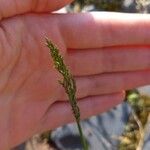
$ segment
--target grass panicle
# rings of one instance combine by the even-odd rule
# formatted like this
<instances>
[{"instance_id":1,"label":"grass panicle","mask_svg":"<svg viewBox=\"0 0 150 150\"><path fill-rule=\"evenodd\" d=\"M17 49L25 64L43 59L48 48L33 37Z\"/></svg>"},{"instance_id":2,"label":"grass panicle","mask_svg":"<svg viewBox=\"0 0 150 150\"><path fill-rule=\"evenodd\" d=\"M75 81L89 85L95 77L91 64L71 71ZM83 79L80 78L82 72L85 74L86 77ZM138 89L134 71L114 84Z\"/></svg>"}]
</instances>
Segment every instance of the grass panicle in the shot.
<instances>
[{"instance_id":1,"label":"grass panicle","mask_svg":"<svg viewBox=\"0 0 150 150\"><path fill-rule=\"evenodd\" d=\"M56 45L54 45L52 41L50 41L47 37L46 39L46 44L50 51L50 54L53 60L54 64L55 67L58 71L63 77L63 81L59 81L59 82L64 88L66 93L67 93L71 107L72 107L73 114L76 120L77 125L79 132L81 140L84 150L88 150L88 146L83 135L82 129L80 123L80 110L77 104L76 95L76 84L74 79L72 75L67 67L64 62L63 57L59 54L59 50Z\"/></svg>"}]
</instances>

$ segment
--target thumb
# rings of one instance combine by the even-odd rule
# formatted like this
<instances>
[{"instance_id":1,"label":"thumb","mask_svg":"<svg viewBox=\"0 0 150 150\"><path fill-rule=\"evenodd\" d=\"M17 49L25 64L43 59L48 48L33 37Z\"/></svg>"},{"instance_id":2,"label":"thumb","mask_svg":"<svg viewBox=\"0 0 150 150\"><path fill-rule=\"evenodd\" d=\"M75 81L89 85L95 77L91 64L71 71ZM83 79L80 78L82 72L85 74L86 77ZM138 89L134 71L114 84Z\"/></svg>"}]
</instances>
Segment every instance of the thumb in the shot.
<instances>
[{"instance_id":1,"label":"thumb","mask_svg":"<svg viewBox=\"0 0 150 150\"><path fill-rule=\"evenodd\" d=\"M73 1L74 0L0 0L0 20L4 19L5 18L26 13L39 12L51 12L55 10L57 10L61 8L69 3Z\"/></svg>"}]
</instances>

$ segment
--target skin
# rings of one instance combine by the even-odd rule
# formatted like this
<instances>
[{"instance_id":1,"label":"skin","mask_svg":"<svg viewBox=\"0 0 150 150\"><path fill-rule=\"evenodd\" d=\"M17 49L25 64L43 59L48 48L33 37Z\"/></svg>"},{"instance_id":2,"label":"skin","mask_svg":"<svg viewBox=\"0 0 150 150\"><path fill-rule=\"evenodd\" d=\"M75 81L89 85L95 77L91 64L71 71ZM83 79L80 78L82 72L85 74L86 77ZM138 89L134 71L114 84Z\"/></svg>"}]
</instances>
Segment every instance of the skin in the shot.
<instances>
[{"instance_id":1,"label":"skin","mask_svg":"<svg viewBox=\"0 0 150 150\"><path fill-rule=\"evenodd\" d=\"M79 106L81 110L81 115L82 119L104 112L122 102L124 98L124 93L123 91L150 83L150 34L149 30L150 26L150 15L112 13L103 12L99 13L69 14L52 14L52 12L68 4L71 0L28 0L24 1L16 0L0 0L0 89L0 149L7 150L21 143L36 133L40 133L49 129L53 129L59 126L74 121L73 116L69 105L68 100L63 88L57 82L61 77L53 67L53 63L45 44L45 36L50 38L59 47L64 58L75 78L77 85L77 98Z\"/></svg>"}]
</instances>

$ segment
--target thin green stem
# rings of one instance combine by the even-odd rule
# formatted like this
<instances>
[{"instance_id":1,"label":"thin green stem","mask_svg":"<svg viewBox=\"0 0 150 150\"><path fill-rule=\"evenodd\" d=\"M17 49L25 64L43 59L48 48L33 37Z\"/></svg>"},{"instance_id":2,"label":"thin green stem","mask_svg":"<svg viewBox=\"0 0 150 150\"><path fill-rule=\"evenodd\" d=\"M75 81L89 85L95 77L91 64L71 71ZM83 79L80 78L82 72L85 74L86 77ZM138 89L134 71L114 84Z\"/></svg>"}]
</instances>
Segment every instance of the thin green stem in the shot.
<instances>
[{"instance_id":1,"label":"thin green stem","mask_svg":"<svg viewBox=\"0 0 150 150\"><path fill-rule=\"evenodd\" d=\"M63 81L59 81L59 82L64 88L66 93L67 93L69 100L70 104L72 108L73 113L76 121L80 136L82 145L84 150L88 150L88 146L83 135L82 129L80 123L80 110L77 104L76 95L76 84L74 79L72 75L69 70L65 64L63 60L63 58L59 53L59 49L48 39L46 39L46 44L47 46L50 50L50 54L53 59L55 68L57 69L60 74L62 74L63 78Z\"/></svg>"},{"instance_id":2,"label":"thin green stem","mask_svg":"<svg viewBox=\"0 0 150 150\"><path fill-rule=\"evenodd\" d=\"M81 142L83 146L83 148L84 150L88 150L88 145L83 134L82 129L80 123L81 122L77 122L77 125L80 136Z\"/></svg>"}]
</instances>

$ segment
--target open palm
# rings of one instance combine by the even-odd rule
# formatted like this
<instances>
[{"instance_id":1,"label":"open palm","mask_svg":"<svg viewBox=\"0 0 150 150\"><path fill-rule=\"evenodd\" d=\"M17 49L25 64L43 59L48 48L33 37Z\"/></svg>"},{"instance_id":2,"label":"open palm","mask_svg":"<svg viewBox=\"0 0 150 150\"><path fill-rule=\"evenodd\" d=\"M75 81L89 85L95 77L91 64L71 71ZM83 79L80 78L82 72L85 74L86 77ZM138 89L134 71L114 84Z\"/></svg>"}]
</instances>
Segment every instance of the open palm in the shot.
<instances>
[{"instance_id":1,"label":"open palm","mask_svg":"<svg viewBox=\"0 0 150 150\"><path fill-rule=\"evenodd\" d=\"M150 34L150 32L146 32L150 26L150 17L148 16L122 14L108 13L62 14L50 13L70 2L69 0L56 1L46 0L37 0L17 1L5 0L7 1L0 0L1 5L0 10L1 17L0 28L0 134L5 136L0 137L0 149L8 149L22 142L34 134L45 130L52 129L74 120L67 101L67 97L62 87L58 84L58 80L61 78L53 66L52 60L49 55L49 52L45 45L45 37L49 37L60 49L76 80L77 86L77 97L81 109L82 119L105 111L121 102L125 94L121 91L150 83L150 61L149 57L150 55L149 46L150 42L147 38ZM137 36L134 37L135 32Z\"/></svg>"}]
</instances>

